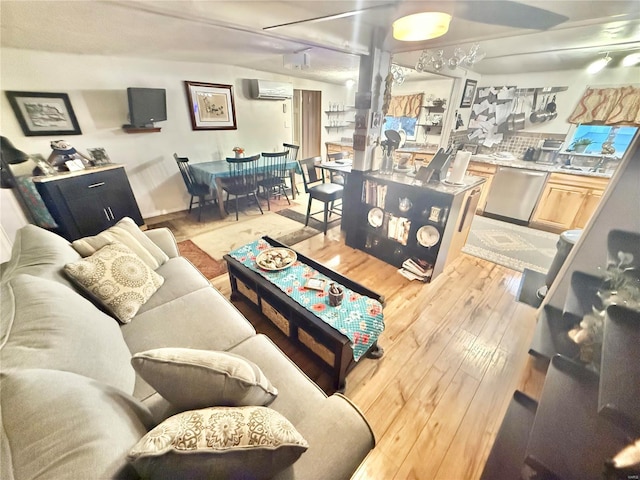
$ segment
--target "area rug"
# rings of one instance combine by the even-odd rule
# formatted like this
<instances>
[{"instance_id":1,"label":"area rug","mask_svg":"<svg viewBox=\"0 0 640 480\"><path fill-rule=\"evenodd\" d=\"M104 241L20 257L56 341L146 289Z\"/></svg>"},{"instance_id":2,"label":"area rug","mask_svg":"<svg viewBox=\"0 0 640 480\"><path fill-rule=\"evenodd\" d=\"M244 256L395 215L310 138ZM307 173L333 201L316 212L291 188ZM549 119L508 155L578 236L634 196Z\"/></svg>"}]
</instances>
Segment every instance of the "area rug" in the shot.
<instances>
[{"instance_id":1,"label":"area rug","mask_svg":"<svg viewBox=\"0 0 640 480\"><path fill-rule=\"evenodd\" d=\"M209 280L219 276L227 272L226 263L227 262L215 260L190 240L186 240L178 243L178 247L180 254L186 258Z\"/></svg>"},{"instance_id":2,"label":"area rug","mask_svg":"<svg viewBox=\"0 0 640 480\"><path fill-rule=\"evenodd\" d=\"M301 213L298 211L291 209L284 209L277 212L280 215L285 217L296 221L304 225L306 220L306 213ZM319 231L324 231L324 225L322 221L317 219L312 216L309 220L309 225L307 226ZM332 216L333 219L330 218L327 228L328 229L332 228L340 224L341 216Z\"/></svg>"},{"instance_id":3,"label":"area rug","mask_svg":"<svg viewBox=\"0 0 640 480\"><path fill-rule=\"evenodd\" d=\"M521 272L526 268L543 274L547 272L556 253L556 245L559 235L476 215L474 218L466 245L462 248L463 252Z\"/></svg>"}]
</instances>

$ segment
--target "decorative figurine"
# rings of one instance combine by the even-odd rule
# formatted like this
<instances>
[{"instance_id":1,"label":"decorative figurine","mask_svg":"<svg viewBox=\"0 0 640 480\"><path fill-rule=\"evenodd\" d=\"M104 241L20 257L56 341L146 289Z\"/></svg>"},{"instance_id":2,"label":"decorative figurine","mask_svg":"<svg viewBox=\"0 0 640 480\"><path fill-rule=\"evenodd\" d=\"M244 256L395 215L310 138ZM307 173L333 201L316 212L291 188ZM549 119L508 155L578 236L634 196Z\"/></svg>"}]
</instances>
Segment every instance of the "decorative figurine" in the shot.
<instances>
[{"instance_id":1,"label":"decorative figurine","mask_svg":"<svg viewBox=\"0 0 640 480\"><path fill-rule=\"evenodd\" d=\"M50 145L52 149L52 152L46 161L58 171L78 170L88 166L92 166L93 162L89 157L79 152L64 140L60 140L56 141L51 141Z\"/></svg>"}]
</instances>

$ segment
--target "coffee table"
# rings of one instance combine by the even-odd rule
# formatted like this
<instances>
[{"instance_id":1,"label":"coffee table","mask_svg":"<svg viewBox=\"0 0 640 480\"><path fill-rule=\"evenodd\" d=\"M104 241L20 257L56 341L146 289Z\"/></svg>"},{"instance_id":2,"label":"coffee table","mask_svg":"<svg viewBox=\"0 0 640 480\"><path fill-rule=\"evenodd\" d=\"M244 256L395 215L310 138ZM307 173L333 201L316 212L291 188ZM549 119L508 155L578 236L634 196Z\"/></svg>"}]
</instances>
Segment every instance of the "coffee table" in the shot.
<instances>
[{"instance_id":1,"label":"coffee table","mask_svg":"<svg viewBox=\"0 0 640 480\"><path fill-rule=\"evenodd\" d=\"M311 354L319 363L330 371L335 388L340 391L345 388L347 373L358 363L354 358L352 344L349 338L325 322L312 312L296 301L259 273L249 268L230 255L225 255L232 291L231 296L232 300L244 300L259 311L300 348ZM296 252L299 261L332 280L363 296L376 300L384 307L384 298L375 292L302 254ZM376 339L363 356L371 358L379 358L384 354ZM274 247L289 247L265 235L262 239Z\"/></svg>"}]
</instances>

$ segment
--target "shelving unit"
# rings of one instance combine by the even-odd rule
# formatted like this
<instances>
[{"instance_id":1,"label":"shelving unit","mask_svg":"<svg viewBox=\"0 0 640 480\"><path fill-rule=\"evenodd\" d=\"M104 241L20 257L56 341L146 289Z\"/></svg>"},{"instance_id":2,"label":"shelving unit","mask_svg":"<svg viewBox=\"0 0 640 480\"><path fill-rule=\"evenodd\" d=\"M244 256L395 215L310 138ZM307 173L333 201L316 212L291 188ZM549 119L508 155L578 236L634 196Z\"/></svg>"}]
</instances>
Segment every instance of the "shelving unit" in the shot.
<instances>
[{"instance_id":1,"label":"shelving unit","mask_svg":"<svg viewBox=\"0 0 640 480\"><path fill-rule=\"evenodd\" d=\"M351 120L345 121L344 115L355 111L355 107L351 106L346 106L339 110L326 110L324 113L326 114L330 124L325 126L326 131L330 131L331 129L340 130L347 128L351 128L355 125L355 121Z\"/></svg>"},{"instance_id":2,"label":"shelving unit","mask_svg":"<svg viewBox=\"0 0 640 480\"><path fill-rule=\"evenodd\" d=\"M426 122L431 115L435 113L444 113L445 109L444 106L426 105L422 105L421 108L426 111L425 118L422 122ZM442 127L442 121L437 125L430 123L417 123L417 125L423 128L425 132L428 132L434 134L441 134L443 126Z\"/></svg>"},{"instance_id":3,"label":"shelving unit","mask_svg":"<svg viewBox=\"0 0 640 480\"><path fill-rule=\"evenodd\" d=\"M567 332L591 310L591 306L602 307L596 293L602 282L602 278L576 271L571 278L570 288L562 310L547 305L540 311L536 329L529 353L550 360L541 396L532 423L520 406L511 404L489 456L482 479L537 478L548 480L590 480L639 478L640 466L621 471L614 471L608 461L640 435L640 319L640 312L616 305L607 307L604 323L604 331L599 371L592 365L586 365L578 361L580 350L567 336ZM618 251L639 253L640 233L612 230L607 237L607 260L617 259ZM521 476L523 467L533 471L533 475ZM520 448L524 441L526 445L523 459ZM637 269L640 265L639 257L634 264Z\"/></svg>"}]
</instances>

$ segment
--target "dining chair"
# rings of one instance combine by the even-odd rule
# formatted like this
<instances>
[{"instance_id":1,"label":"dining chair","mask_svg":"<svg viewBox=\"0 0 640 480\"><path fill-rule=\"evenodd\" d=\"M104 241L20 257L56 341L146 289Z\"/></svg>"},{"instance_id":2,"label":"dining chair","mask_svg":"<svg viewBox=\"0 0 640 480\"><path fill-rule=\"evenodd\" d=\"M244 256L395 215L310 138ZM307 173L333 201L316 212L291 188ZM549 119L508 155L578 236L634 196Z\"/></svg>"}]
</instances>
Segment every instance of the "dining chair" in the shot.
<instances>
[{"instance_id":1,"label":"dining chair","mask_svg":"<svg viewBox=\"0 0 640 480\"><path fill-rule=\"evenodd\" d=\"M295 144L283 143L284 149L290 151L287 159L288 162L297 161L300 146ZM299 194L299 191L295 182L292 182L291 188L294 189L296 194ZM286 177L285 182L286 184Z\"/></svg>"},{"instance_id":2,"label":"dining chair","mask_svg":"<svg viewBox=\"0 0 640 480\"><path fill-rule=\"evenodd\" d=\"M190 197L189 207L188 212L191 213L192 207L194 202L194 198L198 198L198 204L199 208L198 213L198 221L200 222L203 207L208 203L216 203L217 201L216 197L207 198L211 193L208 185L196 182L190 169L188 157L181 157L174 153L173 155L176 161Z\"/></svg>"},{"instance_id":3,"label":"dining chair","mask_svg":"<svg viewBox=\"0 0 640 480\"><path fill-rule=\"evenodd\" d=\"M288 174L286 167L287 160L290 153L287 149L286 151L272 153L266 152L262 152L263 164L260 170L260 175L257 182L258 194L261 187L267 199L268 210L270 210L270 198L273 194L274 197L283 194L290 206L291 203L286 193L286 186L285 179Z\"/></svg>"},{"instance_id":4,"label":"dining chair","mask_svg":"<svg viewBox=\"0 0 640 480\"><path fill-rule=\"evenodd\" d=\"M327 161L332 162L348 158L348 153L343 151L342 152L330 153L327 154ZM340 174L334 172L330 172L330 176L331 182L339 184L344 186L344 176Z\"/></svg>"},{"instance_id":5,"label":"dining chair","mask_svg":"<svg viewBox=\"0 0 640 480\"><path fill-rule=\"evenodd\" d=\"M229 195L235 196L236 219L239 220L238 211L239 213L238 197L244 196L248 199L252 196L255 200L261 213L264 213L259 202L256 194L258 189L257 178L258 162L260 158L260 154L252 156L240 158L230 157L226 158L229 168L229 176L220 178L220 182L222 189L226 194L225 210L228 214Z\"/></svg>"},{"instance_id":6,"label":"dining chair","mask_svg":"<svg viewBox=\"0 0 640 480\"><path fill-rule=\"evenodd\" d=\"M325 183L323 175L317 171L316 164L321 162L321 157L312 157L303 160L299 160L298 162L303 179L305 191L309 196L305 225L307 226L311 216L321 212L322 211L311 213L312 200L316 200L324 203L324 234L327 234L328 217L333 213L338 213L333 208L333 202L343 198L344 186L334 183Z\"/></svg>"}]
</instances>

